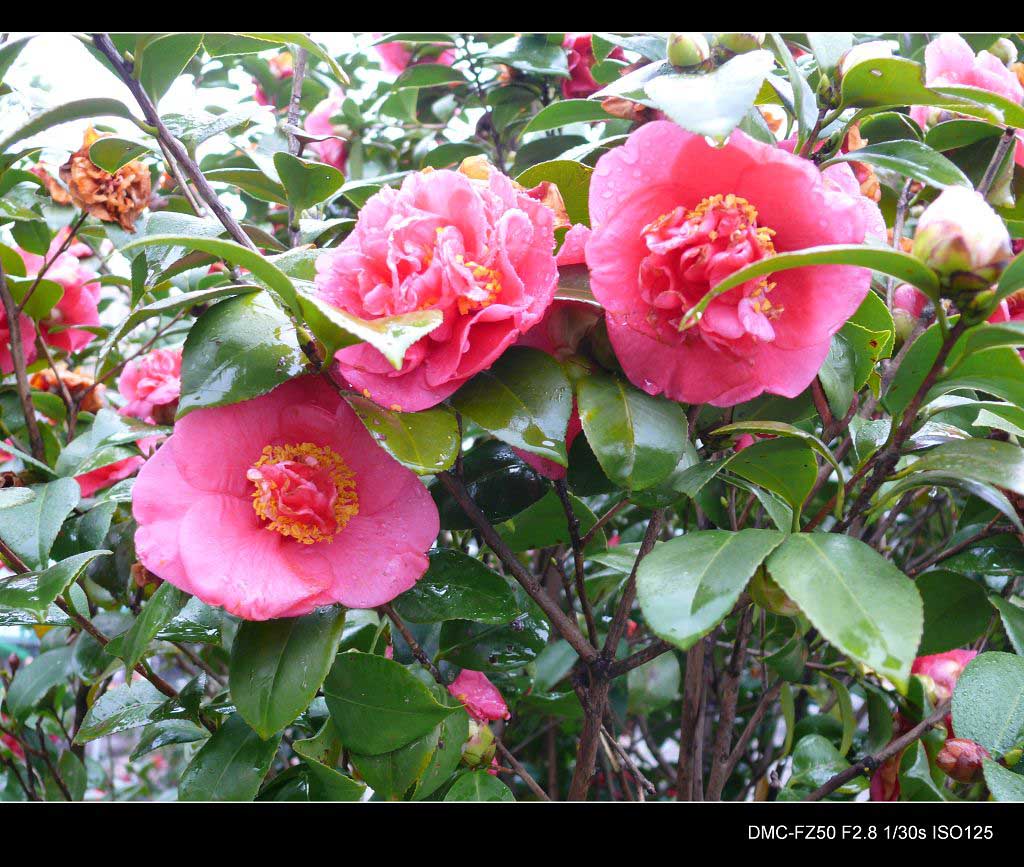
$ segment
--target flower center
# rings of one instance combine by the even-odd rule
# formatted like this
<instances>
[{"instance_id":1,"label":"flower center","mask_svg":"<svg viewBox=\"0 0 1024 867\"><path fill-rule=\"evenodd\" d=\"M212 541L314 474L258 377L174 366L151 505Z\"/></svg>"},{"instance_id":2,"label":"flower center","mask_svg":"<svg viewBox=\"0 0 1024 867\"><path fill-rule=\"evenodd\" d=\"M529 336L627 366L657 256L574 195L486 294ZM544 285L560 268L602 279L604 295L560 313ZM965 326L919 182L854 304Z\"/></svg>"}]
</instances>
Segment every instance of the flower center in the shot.
<instances>
[{"instance_id":1,"label":"flower center","mask_svg":"<svg viewBox=\"0 0 1024 867\"><path fill-rule=\"evenodd\" d=\"M304 443L264 447L260 458L247 472L247 478L254 483L253 507L257 515L266 522L266 529L275 531L305 544L332 540L358 512L359 507L354 475L341 457L330 448Z\"/></svg>"},{"instance_id":2,"label":"flower center","mask_svg":"<svg viewBox=\"0 0 1024 867\"><path fill-rule=\"evenodd\" d=\"M772 241L774 230L757 224L758 212L749 201L733 194L719 194L703 199L692 211L680 206L662 215L643 228L642 235L649 252L640 265L641 300L646 306L645 319L664 341L675 342L690 337L687 333L679 334L679 326L683 315L703 298L711 288L739 269L776 253ZM740 285L712 301L700 320L700 332L707 339L721 342L734 340L747 335L760 340L774 340L773 321L783 313L783 308L772 303L769 296L775 284L764 279Z\"/></svg>"}]
</instances>

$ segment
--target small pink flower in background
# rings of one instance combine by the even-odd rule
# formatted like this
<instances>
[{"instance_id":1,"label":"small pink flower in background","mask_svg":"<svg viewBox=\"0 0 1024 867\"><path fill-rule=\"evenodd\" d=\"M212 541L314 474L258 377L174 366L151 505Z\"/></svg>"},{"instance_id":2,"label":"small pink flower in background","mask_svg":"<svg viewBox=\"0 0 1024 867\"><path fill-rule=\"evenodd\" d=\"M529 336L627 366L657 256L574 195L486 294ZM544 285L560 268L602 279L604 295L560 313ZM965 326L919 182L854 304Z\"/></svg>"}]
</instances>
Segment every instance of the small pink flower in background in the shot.
<instances>
[{"instance_id":1,"label":"small pink flower in background","mask_svg":"<svg viewBox=\"0 0 1024 867\"><path fill-rule=\"evenodd\" d=\"M464 705L471 717L481 722L504 719L509 719L511 715L505 702L499 691L483 673L464 669L452 684L448 685L448 691Z\"/></svg>"},{"instance_id":2,"label":"small pink flower in background","mask_svg":"<svg viewBox=\"0 0 1024 867\"><path fill-rule=\"evenodd\" d=\"M138 456L132 456L75 477L83 497L90 497L98 491L106 488L133 475L145 462L143 458Z\"/></svg>"},{"instance_id":3,"label":"small pink flower in background","mask_svg":"<svg viewBox=\"0 0 1024 867\"><path fill-rule=\"evenodd\" d=\"M54 237L46 258L15 247L25 264L27 276L31 278L38 275L46 262L52 260L43 277L63 286L64 294L40 325L40 331L46 343L68 352L76 352L90 343L96 335L88 331L70 326L99 326L98 304L100 296L99 275L89 267L81 265L78 259L92 255L92 250L81 242L72 242L68 249L58 256L57 252L68 236L66 227ZM52 332L54 326L68 326Z\"/></svg>"},{"instance_id":4,"label":"small pink flower in background","mask_svg":"<svg viewBox=\"0 0 1024 867\"><path fill-rule=\"evenodd\" d=\"M525 332L538 323L551 302L557 284L552 210L530 197L499 171L490 171L486 180L474 180L457 171L442 170L409 175L398 190L385 188L370 198L361 210L356 227L340 245L321 254L316 262L318 292L325 301L360 318L373 319L425 310L441 310L445 321L407 350L402 368L397 371L377 349L363 343L340 350L335 357L347 382L383 406L412 412L434 406L455 392L469 377L488 367Z\"/></svg>"},{"instance_id":5,"label":"small pink flower in background","mask_svg":"<svg viewBox=\"0 0 1024 867\"><path fill-rule=\"evenodd\" d=\"M591 70L596 61L592 43L592 33L567 33L562 45L566 49L570 78L562 80L562 92L565 99L585 98L601 89L602 85L594 79ZM625 56L621 47L615 47L607 56L612 59L625 60Z\"/></svg>"},{"instance_id":6,"label":"small pink flower in background","mask_svg":"<svg viewBox=\"0 0 1024 867\"><path fill-rule=\"evenodd\" d=\"M870 288L870 270L849 266L818 266L782 271L737 287L712 301L694 327L679 331L682 316L712 288L738 269L772 255L818 245L862 243L878 229L877 206L864 196L845 192L835 179L824 177L813 163L735 131L721 149L669 122L655 121L632 133L628 141L600 158L591 183L590 206L594 232L586 248L592 291L605 308L609 337L628 378L644 391L688 403L731 407L766 392L794 398L810 384L828 352L832 336L858 308Z\"/></svg>"},{"instance_id":7,"label":"small pink flower in background","mask_svg":"<svg viewBox=\"0 0 1024 867\"><path fill-rule=\"evenodd\" d=\"M266 395L237 404L194 411L176 423L175 432L142 468L133 492L133 512L138 525L135 539L138 558L150 572L209 603L250 621L299 616L323 605L338 603L355 608L378 607L412 586L428 567L426 552L439 531L439 517L432 499L420 480L381 449L337 392L318 377L302 377L282 384Z\"/></svg>"},{"instance_id":8,"label":"small pink flower in background","mask_svg":"<svg viewBox=\"0 0 1024 867\"><path fill-rule=\"evenodd\" d=\"M901 284L895 288L893 295L894 308L904 311L915 319L920 317L929 302L928 297L917 288L909 284Z\"/></svg>"},{"instance_id":9,"label":"small pink flower in background","mask_svg":"<svg viewBox=\"0 0 1024 867\"><path fill-rule=\"evenodd\" d=\"M312 135L332 136L339 133L331 118L340 112L344 96L340 89L333 89L329 96L320 102L307 117L303 128ZM322 141L310 143L308 147L318 156L321 161L344 172L346 166L347 152L345 142L338 138L330 138Z\"/></svg>"},{"instance_id":10,"label":"small pink flower in background","mask_svg":"<svg viewBox=\"0 0 1024 867\"><path fill-rule=\"evenodd\" d=\"M388 42L372 46L380 58L382 70L394 75L398 75L408 67L412 58L412 51L400 42ZM413 64L428 63L433 63L450 66L454 63L456 56L454 50L446 47L434 56L428 55L419 57ZM372 33L375 39L382 37L384 33ZM433 51L442 46L432 46Z\"/></svg>"},{"instance_id":11,"label":"small pink flower in background","mask_svg":"<svg viewBox=\"0 0 1024 867\"><path fill-rule=\"evenodd\" d=\"M153 415L159 408L176 405L180 396L182 352L181 348L155 350L126 364L119 380L118 387L120 393L127 401L120 410L121 414L137 418L152 424L157 422Z\"/></svg>"},{"instance_id":12,"label":"small pink flower in background","mask_svg":"<svg viewBox=\"0 0 1024 867\"><path fill-rule=\"evenodd\" d=\"M963 37L955 33L945 33L929 43L925 50L925 79L928 87L957 86L971 86L997 94L1017 103L1024 101L1024 88L1014 72L993 54L984 50L975 55L973 50ZM914 106L911 111L911 118L924 128L936 116L941 114L942 109L925 106ZM1024 165L1024 138L1019 129L1015 158L1018 165Z\"/></svg>"},{"instance_id":13,"label":"small pink flower in background","mask_svg":"<svg viewBox=\"0 0 1024 867\"><path fill-rule=\"evenodd\" d=\"M278 54L268 60L267 64L274 77L279 80L291 79L294 73L293 66L293 58L290 52L285 51ZM271 106L275 103L263 90L257 80L253 78L255 85L255 101L262 106Z\"/></svg>"}]
</instances>

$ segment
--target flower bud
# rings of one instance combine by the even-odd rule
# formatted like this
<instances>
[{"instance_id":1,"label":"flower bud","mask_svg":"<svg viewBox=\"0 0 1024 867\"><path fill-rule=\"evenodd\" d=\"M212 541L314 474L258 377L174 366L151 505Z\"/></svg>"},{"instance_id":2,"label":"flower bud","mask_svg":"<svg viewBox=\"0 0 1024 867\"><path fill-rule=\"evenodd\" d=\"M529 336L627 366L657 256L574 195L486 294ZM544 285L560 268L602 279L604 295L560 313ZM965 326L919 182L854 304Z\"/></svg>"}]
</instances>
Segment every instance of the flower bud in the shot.
<instances>
[{"instance_id":1,"label":"flower bud","mask_svg":"<svg viewBox=\"0 0 1024 867\"><path fill-rule=\"evenodd\" d=\"M705 37L700 33L670 33L667 42L667 60L676 67L692 67L707 61L710 56L710 47Z\"/></svg>"},{"instance_id":2,"label":"flower bud","mask_svg":"<svg viewBox=\"0 0 1024 867\"><path fill-rule=\"evenodd\" d=\"M496 745L493 734L488 725L479 722L471 718L469 725L470 736L462 749L462 761L471 768L485 767L489 765L494 757L496 750Z\"/></svg>"},{"instance_id":3,"label":"flower bud","mask_svg":"<svg viewBox=\"0 0 1024 867\"><path fill-rule=\"evenodd\" d=\"M988 49L989 52L1002 62L1008 66L1018 60L1018 52L1014 43L1009 38L1001 37L994 42Z\"/></svg>"},{"instance_id":4,"label":"flower bud","mask_svg":"<svg viewBox=\"0 0 1024 867\"><path fill-rule=\"evenodd\" d=\"M855 45L844 53L840 58L838 66L838 73L840 77L844 76L853 66L866 61L893 57L893 46L891 42L884 40L876 40Z\"/></svg>"},{"instance_id":5,"label":"flower bud","mask_svg":"<svg viewBox=\"0 0 1024 867\"><path fill-rule=\"evenodd\" d=\"M1003 221L987 203L982 195L965 187L954 186L946 189L925 210L918 222L913 245L913 255L937 272L955 290L980 291L995 282L1012 256L1010 237Z\"/></svg>"},{"instance_id":6,"label":"flower bud","mask_svg":"<svg viewBox=\"0 0 1024 867\"><path fill-rule=\"evenodd\" d=\"M948 738L936 757L936 763L946 775L958 782L965 783L970 783L979 779L982 771L982 760L990 757L990 753L983 747L972 740L956 738Z\"/></svg>"},{"instance_id":7,"label":"flower bud","mask_svg":"<svg viewBox=\"0 0 1024 867\"><path fill-rule=\"evenodd\" d=\"M751 597L755 603L766 610L781 616L792 617L796 616L800 613L800 609L778 584L770 577L762 565L754 575L749 585L749 590Z\"/></svg>"},{"instance_id":8,"label":"flower bud","mask_svg":"<svg viewBox=\"0 0 1024 867\"><path fill-rule=\"evenodd\" d=\"M715 44L735 54L745 53L759 49L763 45L765 38L765 33L717 33L715 37Z\"/></svg>"}]
</instances>

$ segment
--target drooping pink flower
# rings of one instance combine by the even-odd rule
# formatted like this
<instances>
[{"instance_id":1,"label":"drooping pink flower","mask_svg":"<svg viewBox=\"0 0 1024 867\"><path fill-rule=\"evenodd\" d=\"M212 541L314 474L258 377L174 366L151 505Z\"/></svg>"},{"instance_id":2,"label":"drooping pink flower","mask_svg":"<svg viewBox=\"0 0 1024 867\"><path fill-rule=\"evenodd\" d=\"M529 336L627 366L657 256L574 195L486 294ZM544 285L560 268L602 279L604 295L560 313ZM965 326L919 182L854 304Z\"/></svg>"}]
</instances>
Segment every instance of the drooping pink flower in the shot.
<instances>
[{"instance_id":1,"label":"drooping pink flower","mask_svg":"<svg viewBox=\"0 0 1024 867\"><path fill-rule=\"evenodd\" d=\"M500 692L483 673L464 669L452 684L448 685L448 691L464 705L470 716L481 722L510 718L510 712Z\"/></svg>"},{"instance_id":2,"label":"drooping pink flower","mask_svg":"<svg viewBox=\"0 0 1024 867\"><path fill-rule=\"evenodd\" d=\"M133 475L145 462L143 458L138 456L132 456L75 477L83 497L89 497L98 491L106 488Z\"/></svg>"},{"instance_id":3,"label":"drooping pink flower","mask_svg":"<svg viewBox=\"0 0 1024 867\"><path fill-rule=\"evenodd\" d=\"M932 700L937 705L950 699L959 677L966 666L978 653L973 650L954 649L942 653L918 657L914 661L911 668L911 673L929 678L934 686Z\"/></svg>"},{"instance_id":4,"label":"drooping pink flower","mask_svg":"<svg viewBox=\"0 0 1024 867\"><path fill-rule=\"evenodd\" d=\"M412 58L412 51L399 41L378 44L373 46L380 59L382 68L387 72L394 75L398 75L408 67ZM450 66L454 63L456 56L453 49L448 48L438 51L439 45L431 45L429 54L420 56L413 64L432 63ZM384 33L372 33L375 39L382 37Z\"/></svg>"},{"instance_id":5,"label":"drooping pink flower","mask_svg":"<svg viewBox=\"0 0 1024 867\"><path fill-rule=\"evenodd\" d=\"M997 94L1017 103L1024 101L1024 89L1014 72L989 51L983 50L976 55L965 39L956 33L945 33L929 43L925 50L925 80L928 87L959 86L971 86ZM942 111L934 107L914 106L911 111L911 118L923 127ZM1024 165L1024 140L1019 129L1015 158L1018 165Z\"/></svg>"},{"instance_id":6,"label":"drooping pink flower","mask_svg":"<svg viewBox=\"0 0 1024 867\"><path fill-rule=\"evenodd\" d=\"M833 335L856 310L870 288L870 270L850 266L815 266L783 271L741 285L714 299L694 326L680 332L682 316L712 288L740 268L772 255L824 244L862 244L873 230L870 200L828 183L813 163L735 131L721 149L669 122L656 121L639 128L624 145L600 157L590 189L591 218L595 228L586 250L592 291L605 308L609 337L628 378L644 391L684 402L731 406L767 392L793 398L809 385L825 358Z\"/></svg>"},{"instance_id":7,"label":"drooping pink flower","mask_svg":"<svg viewBox=\"0 0 1024 867\"><path fill-rule=\"evenodd\" d=\"M316 285L322 299L360 318L371 319L434 309L443 313L444 323L409 347L400 370L395 370L380 351L365 343L340 350L335 357L346 380L381 405L414 412L440 403L477 372L490 366L518 337L539 322L552 299L557 284L552 210L530 197L499 172L491 170L486 180L474 180L459 172L442 170L408 175L399 190L385 188L370 198L361 210L356 227L339 246L321 254L316 262Z\"/></svg>"},{"instance_id":8,"label":"drooping pink flower","mask_svg":"<svg viewBox=\"0 0 1024 867\"><path fill-rule=\"evenodd\" d=\"M100 324L98 309L100 294L99 275L90 268L81 264L79 258L92 255L92 250L85 244L74 242L62 253L56 255L67 236L66 229L54 236L46 257L16 248L25 264L27 277L33 278L40 274L46 261L51 261L42 278L60 284L64 291L61 298L40 325L40 333L47 344L68 352L76 352L90 343L96 337L92 332L72 326L96 326Z\"/></svg>"},{"instance_id":9,"label":"drooping pink flower","mask_svg":"<svg viewBox=\"0 0 1024 867\"><path fill-rule=\"evenodd\" d=\"M305 130L312 135L323 136L336 136L339 131L331 119L340 112L344 97L340 89L334 88L326 98L319 103L307 117L304 124ZM329 138L321 141L310 143L309 148L318 156L321 161L344 172L346 165L347 153L345 141L339 138Z\"/></svg>"},{"instance_id":10,"label":"drooping pink flower","mask_svg":"<svg viewBox=\"0 0 1024 867\"><path fill-rule=\"evenodd\" d=\"M439 531L438 511L422 482L377 445L348 405L320 377L301 377L278 386L271 393L237 404L193 411L175 424L175 432L143 467L133 491L133 512L138 525L135 541L139 559L150 572L209 603L250 621L297 616L334 602L359 609L382 605L412 586L428 567L425 553Z\"/></svg>"},{"instance_id":11,"label":"drooping pink flower","mask_svg":"<svg viewBox=\"0 0 1024 867\"><path fill-rule=\"evenodd\" d=\"M119 392L127 400L120 410L121 414L137 418L151 424L157 423L154 414L158 407L168 407L176 404L180 396L182 352L181 348L155 350L126 364L120 377L118 385Z\"/></svg>"},{"instance_id":12,"label":"drooping pink flower","mask_svg":"<svg viewBox=\"0 0 1024 867\"><path fill-rule=\"evenodd\" d=\"M567 58L570 77L562 80L562 92L565 99L585 98L601 89L602 85L594 79L591 70L596 61L592 43L592 33L566 33L562 46L567 50ZM612 59L625 60L625 56L621 47L615 47L607 56Z\"/></svg>"}]
</instances>

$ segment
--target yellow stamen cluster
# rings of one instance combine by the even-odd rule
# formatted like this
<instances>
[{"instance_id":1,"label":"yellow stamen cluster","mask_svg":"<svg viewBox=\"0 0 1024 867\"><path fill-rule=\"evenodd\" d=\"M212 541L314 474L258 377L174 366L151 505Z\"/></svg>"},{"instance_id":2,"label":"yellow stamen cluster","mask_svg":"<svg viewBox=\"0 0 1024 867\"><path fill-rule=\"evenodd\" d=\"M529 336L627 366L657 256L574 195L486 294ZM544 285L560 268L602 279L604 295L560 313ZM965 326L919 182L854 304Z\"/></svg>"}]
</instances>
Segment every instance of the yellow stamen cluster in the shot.
<instances>
[{"instance_id":1,"label":"yellow stamen cluster","mask_svg":"<svg viewBox=\"0 0 1024 867\"><path fill-rule=\"evenodd\" d=\"M739 211L746 220L734 231L730 240L734 243L741 240L743 232L756 224L758 213L755 207L747 199L731 194L719 194L705 198L692 210L687 213L687 219L702 219L708 212L718 208L722 208ZM775 251L771 238L776 234L774 230L768 227L756 227L754 231L759 245L767 254L772 255ZM711 233L713 241L716 237L715 233Z\"/></svg>"},{"instance_id":2,"label":"yellow stamen cluster","mask_svg":"<svg viewBox=\"0 0 1024 867\"><path fill-rule=\"evenodd\" d=\"M335 523L334 532L324 533L319 527L278 514L276 497L266 497L263 489L258 484L253 494L253 507L259 517L269 522L265 529L275 531L304 544L312 544L323 541L330 542L360 510L354 474L341 457L329 447L305 442L280 446L265 446L260 457L249 472L249 480L259 481L268 486L271 492L277 487L273 483L260 476L259 467L289 461L325 468L334 484L337 492L333 508Z\"/></svg>"},{"instance_id":3,"label":"yellow stamen cluster","mask_svg":"<svg viewBox=\"0 0 1024 867\"><path fill-rule=\"evenodd\" d=\"M457 262L469 268L475 281L487 291L487 298L477 300L464 296L460 296L457 303L460 314L464 315L473 310L481 309L491 304L501 292L502 287L500 270L493 268L489 268L471 260L466 260L460 253L456 258Z\"/></svg>"}]
</instances>

